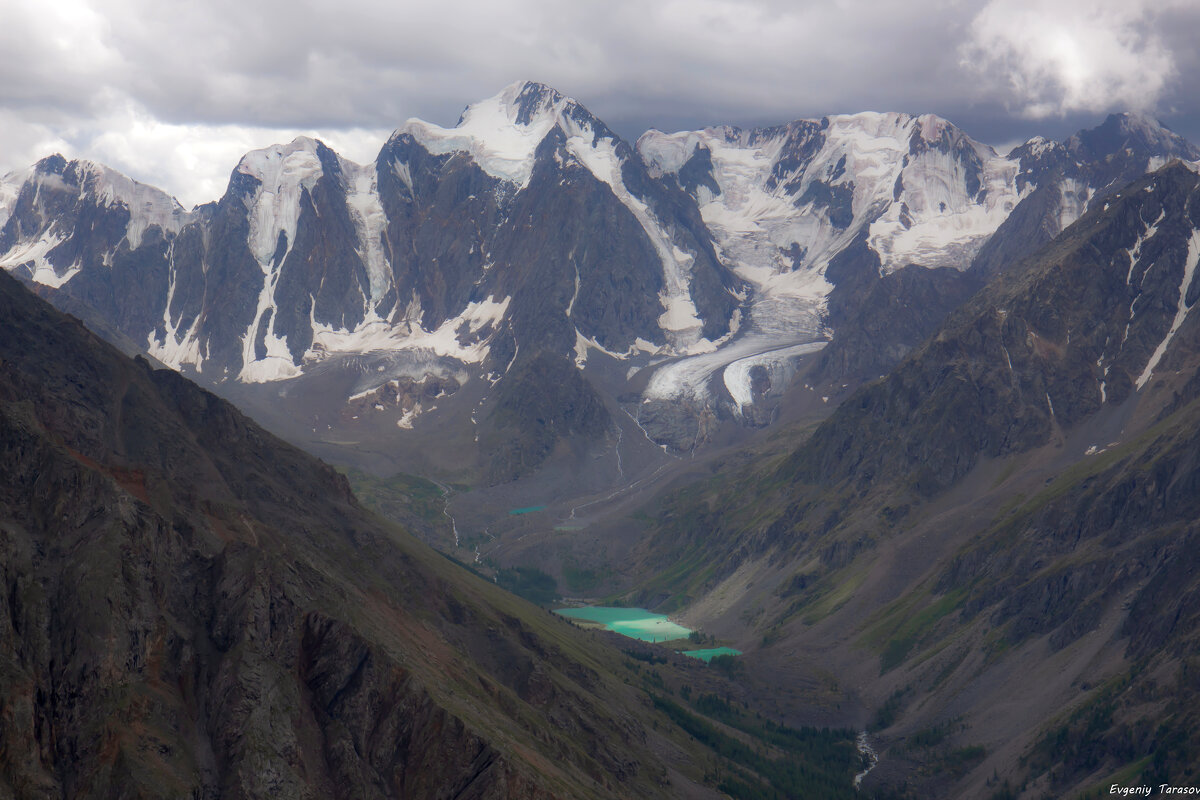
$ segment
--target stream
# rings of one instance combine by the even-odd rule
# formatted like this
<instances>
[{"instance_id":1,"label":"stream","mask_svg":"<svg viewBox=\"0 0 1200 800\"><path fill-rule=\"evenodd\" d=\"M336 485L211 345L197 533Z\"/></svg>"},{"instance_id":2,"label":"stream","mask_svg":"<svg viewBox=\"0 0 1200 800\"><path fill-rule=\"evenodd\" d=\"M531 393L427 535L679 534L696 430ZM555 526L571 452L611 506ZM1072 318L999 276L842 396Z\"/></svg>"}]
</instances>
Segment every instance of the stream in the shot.
<instances>
[{"instance_id":1,"label":"stream","mask_svg":"<svg viewBox=\"0 0 1200 800\"><path fill-rule=\"evenodd\" d=\"M869 742L868 733L864 730L859 733L856 739L856 744L858 751L868 762L866 769L856 774L854 778L854 786L856 790L860 789L862 781L875 767L878 763L879 759L878 755Z\"/></svg>"}]
</instances>

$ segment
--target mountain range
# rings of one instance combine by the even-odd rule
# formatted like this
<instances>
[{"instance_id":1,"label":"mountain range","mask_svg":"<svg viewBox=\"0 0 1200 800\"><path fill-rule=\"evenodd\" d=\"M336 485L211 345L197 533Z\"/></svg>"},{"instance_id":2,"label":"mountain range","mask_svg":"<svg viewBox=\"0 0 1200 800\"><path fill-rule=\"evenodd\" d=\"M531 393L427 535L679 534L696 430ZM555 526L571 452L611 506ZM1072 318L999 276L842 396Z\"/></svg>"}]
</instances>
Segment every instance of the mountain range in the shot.
<instances>
[{"instance_id":1,"label":"mountain range","mask_svg":"<svg viewBox=\"0 0 1200 800\"><path fill-rule=\"evenodd\" d=\"M723 736L751 736L729 697L788 725L815 723L866 732L883 758L862 786L877 797L1087 795L1115 780L1188 781L1198 752L1194 652L1200 625L1195 560L1200 323L1189 314L1200 295L1200 150L1146 116L1119 114L1060 143L1035 138L1002 156L936 116L862 112L751 130L725 126L624 140L573 99L525 81L467 108L453 129L411 120L395 131L372 165L356 165L309 138L246 154L220 200L186 211L167 195L96 164L53 156L0 182L0 266L141 362L127 362L5 280L6 336L14 528L10 690L35 710L59 695L29 677L46 673L81 692L100 692L197 763L130 754L131 775L187 774L196 787L248 785L256 756L296 787L405 786L399 755L347 737L383 690L360 664L393 664L388 692L430 709L438 729L472 730L446 747L488 755L486 786L558 796L604 795L629 778L641 793L720 790L735 796L787 796L792 781L700 727L692 712L720 710ZM698 678L668 663L631 694L629 663L548 622L364 512L340 477L146 356L198 380L310 453L375 475L354 479L441 550L483 569L538 566L573 590L664 610L744 650L742 674L722 700L679 705L661 692ZM263 641L298 671L281 680L296 740L251 748L225 734L246 723L219 697L259 697ZM87 672L109 645L49 656L59 639L112 642L95 621L58 612L138 581L113 631L145 629L118 670ZM115 564L147 564L120 579L55 583L94 545ZM60 512L118 539L44 553ZM140 705L103 682L136 687L165 662L183 694ZM68 785L46 749L9 785ZM82 742L99 722L51 708L32 715L35 742L41 714ZM71 487L98 480L105 495L86 512L64 487L37 478L44 464ZM450 652L474 665L445 682L412 649ZM326 772L300 774L296 755L322 750ZM457 786L478 762L453 760L440 780ZM524 750L531 730L585 732L582 746L549 733ZM719 755L716 772L694 768L713 755L685 744L689 735ZM197 617L193 608L234 608L232 621ZM351 677L322 695L324 673ZM121 539L148 526L169 538ZM539 766L548 757L574 766L563 774ZM170 647L138 656L162 634Z\"/></svg>"},{"instance_id":2,"label":"mountain range","mask_svg":"<svg viewBox=\"0 0 1200 800\"><path fill-rule=\"evenodd\" d=\"M1173 158L1199 159L1200 151L1149 119L1125 114L1059 144L1035 138L1003 157L934 115L863 113L750 130L723 127L669 135L650 130L631 146L578 103L541 84L523 82L467 108L453 129L411 119L389 138L373 164L357 165L306 137L249 153L236 165L223 198L187 211L167 195L96 164L53 157L4 178L0 191L0 265L39 285L49 299L242 403L295 441L306 433L334 452L339 441L380 440L424 469L496 484L534 472L564 441L591 448L609 446L614 436L644 436L681 453L713 441L716 426L770 424L801 363L834 339L811 380L839 388L885 372L988 275L1049 240L1088 208L1129 180ZM408 430L466 428L469 420L478 434L433 456L414 451ZM901 335L878 336L881 323Z\"/></svg>"}]
</instances>

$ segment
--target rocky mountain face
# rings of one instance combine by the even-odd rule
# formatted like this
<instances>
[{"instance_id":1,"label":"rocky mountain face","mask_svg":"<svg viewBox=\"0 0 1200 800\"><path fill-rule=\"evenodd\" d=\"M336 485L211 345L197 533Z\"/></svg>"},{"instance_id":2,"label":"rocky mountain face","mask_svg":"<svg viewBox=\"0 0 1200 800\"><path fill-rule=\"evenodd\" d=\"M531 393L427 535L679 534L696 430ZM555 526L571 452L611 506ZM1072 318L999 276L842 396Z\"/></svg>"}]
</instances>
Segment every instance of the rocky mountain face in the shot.
<instances>
[{"instance_id":1,"label":"rocky mountain face","mask_svg":"<svg viewBox=\"0 0 1200 800\"><path fill-rule=\"evenodd\" d=\"M629 686L614 650L470 574L359 507L343 478L331 468L269 435L234 408L176 373L129 359L0 274L0 703L0 793L10 797L397 797L520 798L705 795L676 769L690 770L687 737L665 718L650 720L649 702ZM654 752L673 754L669 769Z\"/></svg>"},{"instance_id":2,"label":"rocky mountain face","mask_svg":"<svg viewBox=\"0 0 1200 800\"><path fill-rule=\"evenodd\" d=\"M888 371L994 272L1046 244L1094 202L1171 159L1200 160L1200 150L1149 118L1114 114L1096 129L1080 132L1061 145L1037 137L1003 157L935 115L856 114L753 130L723 127L667 135L652 130L639 140L639 151L656 172L675 176L698 204L724 256L754 289L748 318L776 316L784 305L798 318L791 327L818 331L822 325L834 331L833 343L808 376L809 383L858 383Z\"/></svg>"},{"instance_id":3,"label":"rocky mountain face","mask_svg":"<svg viewBox=\"0 0 1200 800\"><path fill-rule=\"evenodd\" d=\"M297 441L310 436L326 448L370 438L407 458L424 457L408 432L471 427L473 435L422 468L496 484L528 473L568 446L597 450L642 435L680 452L704 445L721 425L764 426L776 418L780 396L794 384L804 358L815 359L805 382L840 389L883 374L1000 267L1045 242L1116 186L1171 158L1200 159L1200 151L1152 121L1124 114L1059 144L1036 139L1002 157L937 116L863 113L752 130L725 127L671 134L648 131L633 148L577 102L537 83L519 83L466 109L453 129L411 119L393 134L372 164L355 165L319 142L304 138L249 153L237 165L222 199L187 212L169 197L101 166L51 157L0 184L0 265L40 287L49 299L225 393ZM540 404L559 409L552 441L516 419L537 419Z\"/></svg>"},{"instance_id":4,"label":"rocky mountain face","mask_svg":"<svg viewBox=\"0 0 1200 800\"><path fill-rule=\"evenodd\" d=\"M738 282L715 256L709 234L689 198L670 184L652 179L631 148L576 102L538 84L518 84L468 109L452 130L412 120L392 135L373 165L355 165L309 138L247 154L234 171L225 196L188 213L167 196L96 165L53 157L8 180L1 263L21 276L87 305L162 362L208 381L250 384L291 380L320 363L349 357L360 381L353 394L374 391L394 379L498 381L546 354L582 365L589 351L679 353L710 348L735 326ZM576 430L606 431L607 410L593 401L594 418L577 420ZM387 366L363 377L359 356L388 352ZM553 398L557 382L527 389ZM402 409L411 425L423 409L414 404ZM524 395L514 378L506 385L509 395Z\"/></svg>"},{"instance_id":5,"label":"rocky mountain face","mask_svg":"<svg viewBox=\"0 0 1200 800\"><path fill-rule=\"evenodd\" d=\"M1155 374L1180 359L1176 334L1185 326L1200 289L1192 283L1200 250L1200 205L1196 200L1197 174L1178 162L1125 187L1032 259L996 281L956 312L929 342L885 380L866 388L813 437L796 469L805 480L835 480L853 475L868 483L878 476L906 474L917 491L931 494L945 490L969 472L980 458L1002 456L1045 443L1055 428L1072 429L1107 406L1117 406L1148 387Z\"/></svg>"},{"instance_id":6,"label":"rocky mountain face","mask_svg":"<svg viewBox=\"0 0 1200 800\"><path fill-rule=\"evenodd\" d=\"M708 609L732 632L749 619L763 640L762 662L786 670L797 654L863 689L877 713L870 722L896 767L892 789L907 787L913 796L1066 795L1083 792L1128 769L1152 782L1186 782L1198 751L1191 645L1200 633L1196 577L1185 554L1195 533L1195 420L1200 408L1200 319L1190 314L1200 296L1200 175L1175 162L1106 194L1050 244L1000 270L885 378L857 390L793 452L680 493L661 507L658 533L644 551L643 569L663 572L645 584L638 599Z\"/></svg>"}]
</instances>

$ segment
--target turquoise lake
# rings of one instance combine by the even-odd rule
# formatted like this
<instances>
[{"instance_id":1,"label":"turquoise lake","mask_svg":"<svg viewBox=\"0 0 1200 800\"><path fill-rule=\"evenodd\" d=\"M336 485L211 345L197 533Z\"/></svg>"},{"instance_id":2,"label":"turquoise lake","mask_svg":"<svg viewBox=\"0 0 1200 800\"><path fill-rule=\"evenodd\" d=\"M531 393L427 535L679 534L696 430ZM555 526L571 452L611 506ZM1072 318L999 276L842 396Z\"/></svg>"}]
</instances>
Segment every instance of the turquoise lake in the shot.
<instances>
[{"instance_id":1,"label":"turquoise lake","mask_svg":"<svg viewBox=\"0 0 1200 800\"><path fill-rule=\"evenodd\" d=\"M685 638L690 634L691 630L670 621L666 615L657 614L641 608L582 607L558 609L554 612L567 618L604 624L605 628L626 636L648 642L660 642Z\"/></svg>"}]
</instances>

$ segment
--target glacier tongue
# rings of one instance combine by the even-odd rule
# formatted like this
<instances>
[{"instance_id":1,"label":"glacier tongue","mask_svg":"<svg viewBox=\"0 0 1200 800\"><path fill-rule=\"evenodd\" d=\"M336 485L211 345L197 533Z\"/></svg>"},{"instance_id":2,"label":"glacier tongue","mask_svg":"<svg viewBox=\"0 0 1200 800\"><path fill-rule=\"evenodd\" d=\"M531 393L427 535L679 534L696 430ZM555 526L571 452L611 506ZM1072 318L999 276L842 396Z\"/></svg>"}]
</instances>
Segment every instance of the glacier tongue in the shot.
<instances>
[{"instance_id":1,"label":"glacier tongue","mask_svg":"<svg viewBox=\"0 0 1200 800\"><path fill-rule=\"evenodd\" d=\"M834 287L824 276L831 259L864 234L886 273L909 264L966 268L975 252L1005 219L1023 195L1016 188L1017 163L997 155L991 148L973 142L940 117L867 112L756 130L721 127L672 134L650 131L638 140L638 150L654 174L681 173L696 158L712 181L688 179L704 220L724 257L752 290L742 333L717 353L660 366L645 391L649 400L710 399L718 377L739 411L751 402L750 369L760 365L777 385L787 379L793 358L823 345L826 299Z\"/></svg>"}]
</instances>

